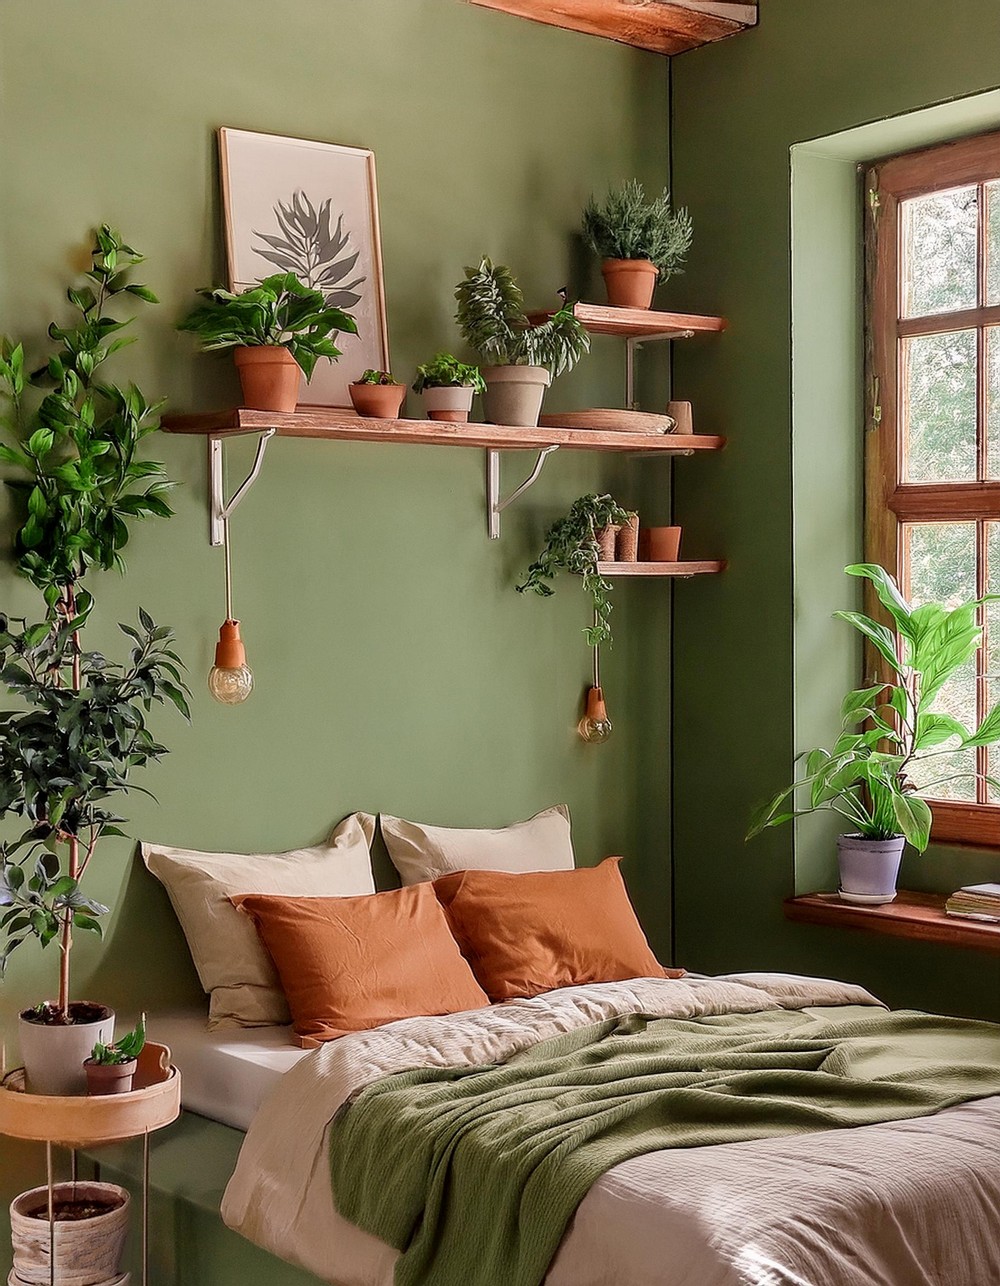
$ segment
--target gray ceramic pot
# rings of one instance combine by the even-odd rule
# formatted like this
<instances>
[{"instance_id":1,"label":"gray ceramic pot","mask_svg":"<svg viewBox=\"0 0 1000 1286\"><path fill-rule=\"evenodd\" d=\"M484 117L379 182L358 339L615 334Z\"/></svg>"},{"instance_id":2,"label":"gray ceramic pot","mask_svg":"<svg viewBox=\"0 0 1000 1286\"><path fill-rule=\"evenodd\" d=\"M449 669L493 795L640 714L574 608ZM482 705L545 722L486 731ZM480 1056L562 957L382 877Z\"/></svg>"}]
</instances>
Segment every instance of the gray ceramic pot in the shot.
<instances>
[{"instance_id":1,"label":"gray ceramic pot","mask_svg":"<svg viewBox=\"0 0 1000 1286\"><path fill-rule=\"evenodd\" d=\"M482 367L482 373L488 389L484 397L484 411L488 423L508 426L537 427L545 390L551 382L549 371L545 367L525 366Z\"/></svg>"},{"instance_id":2,"label":"gray ceramic pot","mask_svg":"<svg viewBox=\"0 0 1000 1286\"><path fill-rule=\"evenodd\" d=\"M896 882L906 840L900 835L887 840L867 839L857 834L838 836L838 853L841 893L873 903L894 901L896 894Z\"/></svg>"},{"instance_id":3,"label":"gray ceramic pot","mask_svg":"<svg viewBox=\"0 0 1000 1286\"><path fill-rule=\"evenodd\" d=\"M50 1025L34 1022L25 1016L25 1010L19 1018L19 1044L29 1089L32 1093L59 1096L86 1093L86 1075L83 1064L90 1056L95 1043L112 1043L114 1034L114 1012L108 1008L84 1002L73 1002L70 1007L71 1012L81 1009L100 1013L92 1021L78 1022L63 1026Z\"/></svg>"}]
</instances>

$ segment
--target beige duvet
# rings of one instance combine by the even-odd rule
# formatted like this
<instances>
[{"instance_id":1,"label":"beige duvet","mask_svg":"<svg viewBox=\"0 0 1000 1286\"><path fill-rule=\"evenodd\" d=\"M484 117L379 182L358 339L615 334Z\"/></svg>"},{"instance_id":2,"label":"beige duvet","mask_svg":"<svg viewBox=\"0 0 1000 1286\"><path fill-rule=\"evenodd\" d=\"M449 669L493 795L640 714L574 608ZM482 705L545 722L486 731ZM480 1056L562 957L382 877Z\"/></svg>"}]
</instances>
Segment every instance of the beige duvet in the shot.
<instances>
[{"instance_id":1,"label":"beige duvet","mask_svg":"<svg viewBox=\"0 0 1000 1286\"><path fill-rule=\"evenodd\" d=\"M599 1179L580 1206L547 1277L547 1286L1000 1286L1000 1098L950 1108L935 1117L757 1142L659 1152L621 1164ZM320 1047L286 1074L252 1123L222 1205L225 1222L257 1244L338 1286L392 1286L395 1251L341 1219L333 1205L326 1126L343 1102L373 1080L415 1066L455 1066L497 1061L560 1032L633 1011L672 1017L878 1003L860 988L828 981L759 974L718 979L644 980L573 988L447 1018L410 1019Z\"/></svg>"}]
</instances>

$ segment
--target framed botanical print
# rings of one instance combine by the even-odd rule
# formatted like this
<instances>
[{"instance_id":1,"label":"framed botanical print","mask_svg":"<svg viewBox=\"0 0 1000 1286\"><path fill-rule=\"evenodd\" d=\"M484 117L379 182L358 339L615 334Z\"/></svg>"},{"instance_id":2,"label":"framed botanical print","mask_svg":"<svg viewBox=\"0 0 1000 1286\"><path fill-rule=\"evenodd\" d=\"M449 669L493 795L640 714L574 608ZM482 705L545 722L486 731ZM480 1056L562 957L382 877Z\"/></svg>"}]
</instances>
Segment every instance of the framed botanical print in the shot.
<instances>
[{"instance_id":1,"label":"framed botanical print","mask_svg":"<svg viewBox=\"0 0 1000 1286\"><path fill-rule=\"evenodd\" d=\"M306 284L322 292L328 303L353 315L359 333L333 336L343 355L335 362L321 358L309 383L303 382L299 400L305 406L351 407L348 386L368 368L389 369L388 346L374 154L370 150L227 128L219 129L220 164L230 289L242 290L277 272L293 272Z\"/></svg>"}]
</instances>

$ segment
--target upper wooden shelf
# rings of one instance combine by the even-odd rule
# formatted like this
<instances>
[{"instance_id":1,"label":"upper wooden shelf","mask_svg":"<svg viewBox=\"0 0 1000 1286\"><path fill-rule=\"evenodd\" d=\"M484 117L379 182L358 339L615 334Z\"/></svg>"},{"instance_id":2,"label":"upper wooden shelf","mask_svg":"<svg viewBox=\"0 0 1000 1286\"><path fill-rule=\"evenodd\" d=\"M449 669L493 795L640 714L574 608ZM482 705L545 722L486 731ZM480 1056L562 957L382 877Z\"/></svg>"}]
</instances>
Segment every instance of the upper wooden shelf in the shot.
<instances>
[{"instance_id":1,"label":"upper wooden shelf","mask_svg":"<svg viewBox=\"0 0 1000 1286\"><path fill-rule=\"evenodd\" d=\"M671 562L662 561L654 562L598 562L598 571L603 575L609 577L656 577L685 578L697 575L720 573L726 569L726 562L719 560L705 560L703 561Z\"/></svg>"},{"instance_id":2,"label":"upper wooden shelf","mask_svg":"<svg viewBox=\"0 0 1000 1286\"><path fill-rule=\"evenodd\" d=\"M798 922L832 925L923 941L943 943L1000 954L1000 924L948 916L944 911L945 895L899 890L895 902L874 906L856 905L841 901L836 893L813 893L787 899L784 904L786 918Z\"/></svg>"},{"instance_id":3,"label":"upper wooden shelf","mask_svg":"<svg viewBox=\"0 0 1000 1286\"><path fill-rule=\"evenodd\" d=\"M727 320L721 317L665 312L579 302L572 307L574 314L589 333L629 338L666 339L687 338L700 333L719 333L727 329ZM551 310L529 313L529 321L537 325L553 315Z\"/></svg>"},{"instance_id":4,"label":"upper wooden shelf","mask_svg":"<svg viewBox=\"0 0 1000 1286\"><path fill-rule=\"evenodd\" d=\"M361 417L349 411L332 408L310 408L287 414L238 408L214 413L164 416L161 427L167 432L223 438L276 429L278 436L502 449L538 449L551 445L578 450L680 454L723 449L725 437L702 435L670 435L572 429L549 425L535 429L472 423L462 424L406 419L389 420Z\"/></svg>"},{"instance_id":5,"label":"upper wooden shelf","mask_svg":"<svg viewBox=\"0 0 1000 1286\"><path fill-rule=\"evenodd\" d=\"M737 34L757 24L758 3L734 3L727 0L554 0L470 0L474 4L549 25L603 37L665 55L674 55Z\"/></svg>"}]
</instances>

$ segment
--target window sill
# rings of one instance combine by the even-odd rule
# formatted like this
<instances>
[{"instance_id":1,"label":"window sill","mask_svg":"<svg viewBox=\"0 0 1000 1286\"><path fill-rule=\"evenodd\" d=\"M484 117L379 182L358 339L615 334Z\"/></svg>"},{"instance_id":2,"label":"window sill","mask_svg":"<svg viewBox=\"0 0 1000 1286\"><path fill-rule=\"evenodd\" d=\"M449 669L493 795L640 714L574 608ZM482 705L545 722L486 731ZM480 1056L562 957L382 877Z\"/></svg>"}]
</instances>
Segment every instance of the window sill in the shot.
<instances>
[{"instance_id":1,"label":"window sill","mask_svg":"<svg viewBox=\"0 0 1000 1286\"><path fill-rule=\"evenodd\" d=\"M1000 924L949 917L944 913L945 895L900 890L894 902L878 906L860 906L840 901L836 893L814 893L785 899L784 912L787 919L803 923L830 925L922 941L942 943L1000 954Z\"/></svg>"}]
</instances>

